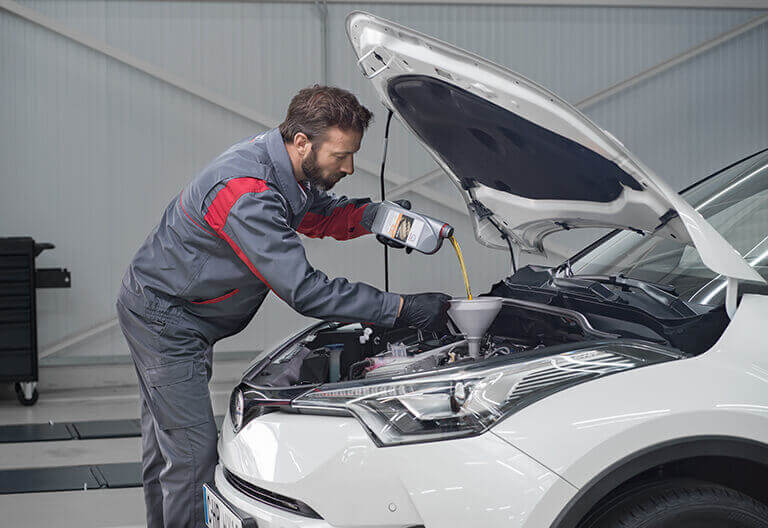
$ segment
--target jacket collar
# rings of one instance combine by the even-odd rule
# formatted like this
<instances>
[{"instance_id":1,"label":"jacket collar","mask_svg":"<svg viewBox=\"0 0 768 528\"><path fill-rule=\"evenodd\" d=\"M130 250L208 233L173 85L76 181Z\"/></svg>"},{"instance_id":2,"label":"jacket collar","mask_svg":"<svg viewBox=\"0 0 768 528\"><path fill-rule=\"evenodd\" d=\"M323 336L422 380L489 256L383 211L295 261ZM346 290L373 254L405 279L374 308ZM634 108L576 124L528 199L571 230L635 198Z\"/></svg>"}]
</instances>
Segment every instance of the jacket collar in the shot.
<instances>
[{"instance_id":1,"label":"jacket collar","mask_svg":"<svg viewBox=\"0 0 768 528\"><path fill-rule=\"evenodd\" d=\"M281 194L285 197L289 204L294 215L300 214L304 207L308 198L307 193L296 179L293 172L293 168L281 135L279 129L276 128L269 131L265 134L265 141L267 146L267 150L275 170L275 182L278 187Z\"/></svg>"}]
</instances>

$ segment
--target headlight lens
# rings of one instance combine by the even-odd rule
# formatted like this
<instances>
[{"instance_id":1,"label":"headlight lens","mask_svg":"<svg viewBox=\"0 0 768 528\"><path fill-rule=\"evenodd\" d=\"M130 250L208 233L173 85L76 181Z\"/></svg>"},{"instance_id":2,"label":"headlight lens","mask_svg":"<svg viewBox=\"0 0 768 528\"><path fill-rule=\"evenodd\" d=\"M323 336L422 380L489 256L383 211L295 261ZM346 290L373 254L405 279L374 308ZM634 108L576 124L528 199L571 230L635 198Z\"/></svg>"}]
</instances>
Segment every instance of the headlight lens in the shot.
<instances>
[{"instance_id":1,"label":"headlight lens","mask_svg":"<svg viewBox=\"0 0 768 528\"><path fill-rule=\"evenodd\" d=\"M252 420L267 413L275 412L281 408L289 407L293 399L307 392L312 386L298 386L282 388L257 387L243 381L232 391L229 402L229 415L235 435Z\"/></svg>"},{"instance_id":2,"label":"headlight lens","mask_svg":"<svg viewBox=\"0 0 768 528\"><path fill-rule=\"evenodd\" d=\"M244 410L244 398L242 389L238 386L233 392L230 399L230 417L232 422L233 430L236 434L239 431L243 424Z\"/></svg>"},{"instance_id":3,"label":"headlight lens","mask_svg":"<svg viewBox=\"0 0 768 528\"><path fill-rule=\"evenodd\" d=\"M668 351L637 343L625 344L612 343L529 359L512 363L506 360L488 362L463 369L453 369L449 372L392 381L384 384L360 383L343 388L325 390L319 387L293 400L292 406L299 409L316 410L347 410L358 418L378 445L387 446L449 439L480 434L507 415L547 395L579 383L635 368L682 357Z\"/></svg>"}]
</instances>

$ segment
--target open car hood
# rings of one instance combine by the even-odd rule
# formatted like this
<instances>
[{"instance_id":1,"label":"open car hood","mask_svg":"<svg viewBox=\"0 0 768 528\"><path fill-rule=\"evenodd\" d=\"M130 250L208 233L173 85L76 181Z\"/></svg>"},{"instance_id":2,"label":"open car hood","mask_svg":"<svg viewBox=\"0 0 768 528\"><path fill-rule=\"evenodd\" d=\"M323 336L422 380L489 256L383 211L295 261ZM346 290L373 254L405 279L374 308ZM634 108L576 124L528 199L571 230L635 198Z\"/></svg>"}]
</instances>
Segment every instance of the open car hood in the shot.
<instances>
[{"instance_id":1,"label":"open car hood","mask_svg":"<svg viewBox=\"0 0 768 528\"><path fill-rule=\"evenodd\" d=\"M597 227L626 229L695 245L705 265L717 273L738 279L764 282L762 278L701 215L612 136L597 126L578 110L544 88L514 72L461 49L369 13L353 12L347 18L347 32L363 75L371 81L384 105L415 135L456 186L467 204L477 239L486 246L506 249L501 230L524 252L546 254L543 240L547 235L563 229Z\"/></svg>"}]
</instances>

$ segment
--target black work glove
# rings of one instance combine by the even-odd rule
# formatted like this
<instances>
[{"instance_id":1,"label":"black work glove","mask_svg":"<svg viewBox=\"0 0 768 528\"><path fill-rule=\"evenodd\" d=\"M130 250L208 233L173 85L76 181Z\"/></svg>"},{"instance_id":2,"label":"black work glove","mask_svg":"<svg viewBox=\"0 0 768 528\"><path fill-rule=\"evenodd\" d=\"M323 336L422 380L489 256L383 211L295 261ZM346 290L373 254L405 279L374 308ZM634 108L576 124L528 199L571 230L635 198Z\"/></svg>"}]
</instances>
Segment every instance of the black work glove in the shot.
<instances>
[{"instance_id":1,"label":"black work glove","mask_svg":"<svg viewBox=\"0 0 768 528\"><path fill-rule=\"evenodd\" d=\"M403 305L395 322L395 327L414 327L429 331L448 331L446 324L450 297L441 293L423 293L411 295L402 295L403 301Z\"/></svg>"},{"instance_id":2,"label":"black work glove","mask_svg":"<svg viewBox=\"0 0 768 528\"><path fill-rule=\"evenodd\" d=\"M387 238L381 235L377 235L376 237L379 242L390 247L394 249L401 249L406 246L398 242ZM399 199L392 202L403 208L409 210L411 209L411 204L409 200L405 199ZM413 248L406 248L406 252L410 254Z\"/></svg>"}]
</instances>

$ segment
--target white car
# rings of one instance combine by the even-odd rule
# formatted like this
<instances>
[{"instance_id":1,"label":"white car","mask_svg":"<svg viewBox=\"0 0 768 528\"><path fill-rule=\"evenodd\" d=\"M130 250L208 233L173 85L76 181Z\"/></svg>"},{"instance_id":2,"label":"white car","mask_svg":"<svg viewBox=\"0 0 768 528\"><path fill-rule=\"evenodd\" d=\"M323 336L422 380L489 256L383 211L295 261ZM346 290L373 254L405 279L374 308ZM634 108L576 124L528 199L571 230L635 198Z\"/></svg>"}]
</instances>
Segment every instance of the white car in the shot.
<instances>
[{"instance_id":1,"label":"white car","mask_svg":"<svg viewBox=\"0 0 768 528\"><path fill-rule=\"evenodd\" d=\"M221 433L215 481L204 486L209 526L437 528L607 528L768 528L768 252L768 151L762 151L704 179L679 195L611 136L554 94L509 70L427 36L367 13L350 14L346 27L360 67L383 101L433 156L465 199L479 241L490 248L544 254L548 233L582 227L609 227L614 231L555 268L526 266L491 286L488 295L505 298L503 308L483 338L480 357L473 360L463 337L329 322L319 323L292 337L250 367L234 391Z\"/></svg>"}]
</instances>

